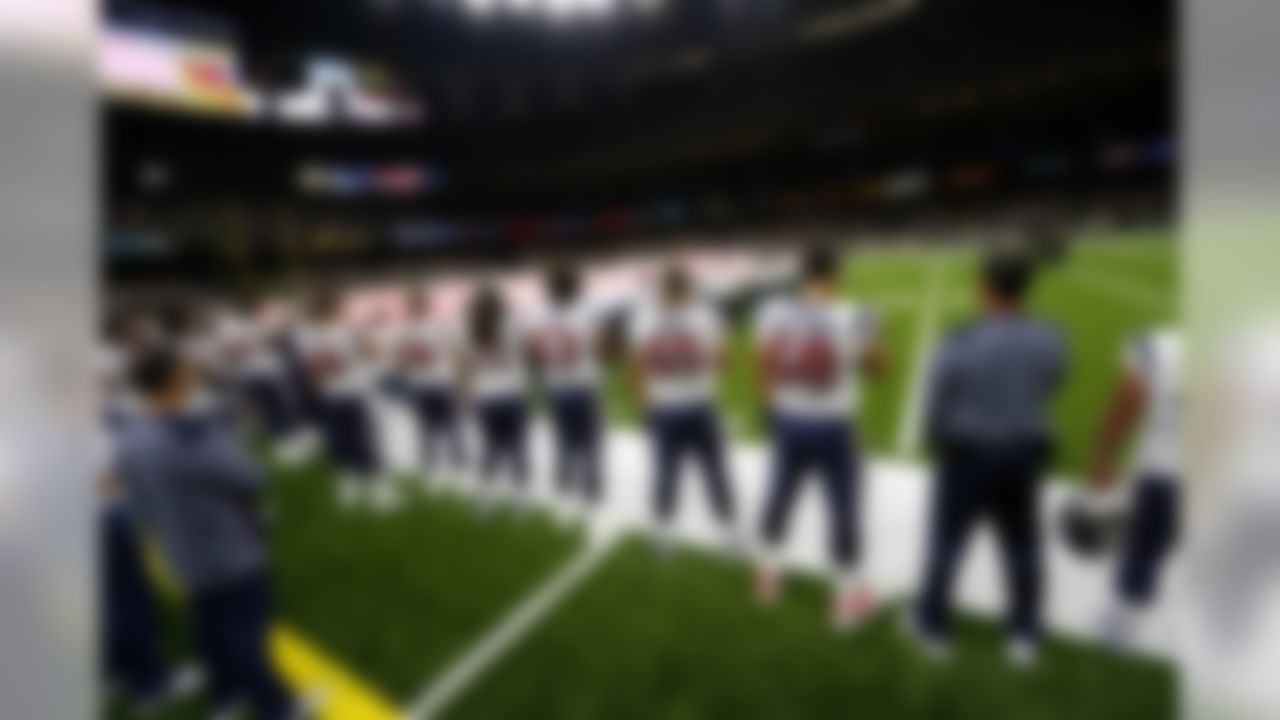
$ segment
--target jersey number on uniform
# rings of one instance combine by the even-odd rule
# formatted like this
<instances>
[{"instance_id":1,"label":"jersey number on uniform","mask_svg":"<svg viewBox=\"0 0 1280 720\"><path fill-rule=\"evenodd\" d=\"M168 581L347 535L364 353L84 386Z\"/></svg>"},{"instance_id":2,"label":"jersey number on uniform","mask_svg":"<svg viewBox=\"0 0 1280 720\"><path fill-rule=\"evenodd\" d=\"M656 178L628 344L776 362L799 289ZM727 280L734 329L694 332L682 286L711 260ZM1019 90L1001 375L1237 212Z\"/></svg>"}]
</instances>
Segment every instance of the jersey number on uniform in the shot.
<instances>
[{"instance_id":1,"label":"jersey number on uniform","mask_svg":"<svg viewBox=\"0 0 1280 720\"><path fill-rule=\"evenodd\" d=\"M581 354L581 349L579 343L571 333L561 328L554 328L541 332L538 343L539 356L546 365L556 368L563 368L570 367L577 363Z\"/></svg>"},{"instance_id":2,"label":"jersey number on uniform","mask_svg":"<svg viewBox=\"0 0 1280 720\"><path fill-rule=\"evenodd\" d=\"M696 339L686 332L675 330L660 333L647 344L644 354L645 364L653 373L663 375L685 375L696 374L703 368L704 360Z\"/></svg>"},{"instance_id":3,"label":"jersey number on uniform","mask_svg":"<svg viewBox=\"0 0 1280 720\"><path fill-rule=\"evenodd\" d=\"M311 358L310 365L314 372L322 377L331 377L342 371L344 363L342 358L338 354L329 352L315 352Z\"/></svg>"},{"instance_id":4,"label":"jersey number on uniform","mask_svg":"<svg viewBox=\"0 0 1280 720\"><path fill-rule=\"evenodd\" d=\"M428 367L433 363L434 357L434 353L432 348L429 344L419 341L411 341L402 346L401 351L401 361L406 366L419 368L424 367Z\"/></svg>"},{"instance_id":5,"label":"jersey number on uniform","mask_svg":"<svg viewBox=\"0 0 1280 720\"><path fill-rule=\"evenodd\" d=\"M768 361L774 377L780 384L797 386L816 391L826 390L833 386L837 379L837 354L835 346L828 337L812 334L806 335L776 337L768 343L766 350Z\"/></svg>"}]
</instances>

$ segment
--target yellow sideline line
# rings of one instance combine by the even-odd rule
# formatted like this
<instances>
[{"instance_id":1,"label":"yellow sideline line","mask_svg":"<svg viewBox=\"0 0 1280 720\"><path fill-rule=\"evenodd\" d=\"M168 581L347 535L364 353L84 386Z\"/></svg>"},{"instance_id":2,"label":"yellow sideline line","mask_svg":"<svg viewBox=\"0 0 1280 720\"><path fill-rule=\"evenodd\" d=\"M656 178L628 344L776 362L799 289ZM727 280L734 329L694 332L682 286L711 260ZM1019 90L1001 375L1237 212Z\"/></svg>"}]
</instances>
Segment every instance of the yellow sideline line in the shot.
<instances>
[{"instance_id":1,"label":"yellow sideline line","mask_svg":"<svg viewBox=\"0 0 1280 720\"><path fill-rule=\"evenodd\" d=\"M328 656L294 629L282 623L273 623L270 640L272 655L285 680L299 692L315 692L321 695L323 703L319 717L325 720L392 720L400 717L400 713L382 696L346 668Z\"/></svg>"},{"instance_id":2,"label":"yellow sideline line","mask_svg":"<svg viewBox=\"0 0 1280 720\"><path fill-rule=\"evenodd\" d=\"M284 680L299 694L317 693L323 702L318 717L322 720L397 720L402 714L375 689L322 650L298 631L284 623L277 621L272 623L269 640L271 655ZM183 593L154 542L145 542L144 546L144 562L149 576L164 595L176 601L183 601Z\"/></svg>"}]
</instances>

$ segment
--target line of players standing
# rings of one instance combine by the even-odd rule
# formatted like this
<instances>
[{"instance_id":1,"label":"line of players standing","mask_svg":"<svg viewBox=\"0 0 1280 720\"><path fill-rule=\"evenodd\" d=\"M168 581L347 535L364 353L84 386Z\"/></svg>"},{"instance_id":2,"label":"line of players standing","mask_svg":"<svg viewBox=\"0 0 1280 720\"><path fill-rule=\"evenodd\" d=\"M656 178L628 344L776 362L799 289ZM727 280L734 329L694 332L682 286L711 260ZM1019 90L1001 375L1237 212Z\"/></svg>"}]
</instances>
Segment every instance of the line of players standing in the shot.
<instances>
[{"instance_id":1,"label":"line of players standing","mask_svg":"<svg viewBox=\"0 0 1280 720\"><path fill-rule=\"evenodd\" d=\"M427 293L415 294L405 323L361 328L349 324L336 294L319 293L296 318L263 299L205 323L174 322L174 333L223 390L248 405L283 462L307 455L304 428L318 424L327 456L339 472L338 494L343 503L393 506L395 487L386 477L370 394L386 390L409 404L418 420L427 476L478 474L487 507L502 486L527 501L530 481L529 428L534 384L544 392L554 434L556 486L583 510L601 501L606 491L602 386L607 365L624 364L634 400L646 409L653 446L653 509L658 547L670 545L679 465L697 459L728 547L738 552L748 546L736 510L717 401L720 378L732 359L719 310L697 293L686 271L674 264L665 270L654 296L629 313L623 343L609 331L611 313L584 298L576 271L560 266L546 276L546 307L535 313L519 312L491 285L477 289L461 323L440 318ZM1057 335L1021 311L1031 270L1013 261L989 262L980 282L985 314L944 343L936 363L927 415L940 469L930 516L923 595L908 624L930 657L945 657L951 579L971 525L985 518L994 522L1004 544L1010 596L1011 658L1022 665L1034 661L1038 644L1041 571L1037 492L1048 454L1034 449L1050 440L1043 413L1064 372ZM754 387L772 437L772 464L759 532L755 589L761 602L773 602L782 587L780 548L801 480L815 474L825 495L834 578L831 617L835 628L854 628L877 604L862 574L859 500L863 460L855 420L862 376L876 377L888 368L875 312L842 296L839 254L818 248L803 258L797 291L768 300L756 315ZM1120 621L1151 599L1156 571L1170 544L1177 506L1172 440L1177 410L1165 397L1176 393L1177 347L1164 338L1137 351L1102 437L1092 487L1075 509L1095 526L1107 515L1118 449L1146 403L1156 406L1144 436L1149 470L1134 511L1108 636L1119 639L1132 632ZM137 336L117 335L112 368ZM479 443L469 448L468 427L474 427Z\"/></svg>"}]
</instances>

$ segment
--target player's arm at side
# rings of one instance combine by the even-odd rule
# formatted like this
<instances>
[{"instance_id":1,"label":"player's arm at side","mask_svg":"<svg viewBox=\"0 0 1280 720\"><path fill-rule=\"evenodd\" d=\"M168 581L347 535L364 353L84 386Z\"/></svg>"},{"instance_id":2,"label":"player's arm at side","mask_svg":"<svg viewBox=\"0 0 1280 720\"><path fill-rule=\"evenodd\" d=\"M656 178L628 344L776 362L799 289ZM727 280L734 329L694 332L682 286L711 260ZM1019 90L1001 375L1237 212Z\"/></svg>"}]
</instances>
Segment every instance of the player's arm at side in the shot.
<instances>
[{"instance_id":1,"label":"player's arm at side","mask_svg":"<svg viewBox=\"0 0 1280 720\"><path fill-rule=\"evenodd\" d=\"M467 346L460 342L451 350L455 364L457 388L457 400L464 408L470 405L472 398L474 367L474 361L472 353Z\"/></svg>"},{"instance_id":2,"label":"player's arm at side","mask_svg":"<svg viewBox=\"0 0 1280 720\"><path fill-rule=\"evenodd\" d=\"M305 338L302 343L302 367L313 386L321 388L332 370L329 366L329 362L324 355L316 353L314 348L315 340L311 338Z\"/></svg>"},{"instance_id":3,"label":"player's arm at side","mask_svg":"<svg viewBox=\"0 0 1280 720\"><path fill-rule=\"evenodd\" d=\"M1096 439L1094 451L1090 465L1089 486L1095 490L1104 490L1114 485L1119 457L1138 422L1146 403L1147 391L1145 379L1132 369L1127 369L1118 380L1113 390Z\"/></svg>"},{"instance_id":4,"label":"player's arm at side","mask_svg":"<svg viewBox=\"0 0 1280 720\"><path fill-rule=\"evenodd\" d=\"M944 424L945 414L951 401L955 382L952 348L955 338L954 334L938 345L929 361L923 395L923 415L926 439L934 452L944 452L951 442Z\"/></svg>"},{"instance_id":5,"label":"player's arm at side","mask_svg":"<svg viewBox=\"0 0 1280 720\"><path fill-rule=\"evenodd\" d=\"M637 414L642 416L647 405L648 400L647 389L647 370L642 347L633 344L625 354L625 373L628 396Z\"/></svg>"},{"instance_id":6,"label":"player's arm at side","mask_svg":"<svg viewBox=\"0 0 1280 720\"><path fill-rule=\"evenodd\" d=\"M755 406L758 410L761 417L768 417L776 380L775 373L775 364L768 337L762 333L757 339L754 350L753 364L755 372L754 394Z\"/></svg>"},{"instance_id":7,"label":"player's arm at side","mask_svg":"<svg viewBox=\"0 0 1280 720\"><path fill-rule=\"evenodd\" d=\"M524 363L537 381L541 382L547 370L548 363L544 350L543 329L539 321L516 321L517 352L520 356L519 361Z\"/></svg>"},{"instance_id":8,"label":"player's arm at side","mask_svg":"<svg viewBox=\"0 0 1280 720\"><path fill-rule=\"evenodd\" d=\"M628 349L623 319L618 315L600 310L595 313L593 321L595 330L594 335L594 345L591 349L601 366L607 367L616 363L627 361Z\"/></svg>"},{"instance_id":9,"label":"player's arm at side","mask_svg":"<svg viewBox=\"0 0 1280 720\"><path fill-rule=\"evenodd\" d=\"M863 335L865 348L859 359L859 368L864 375L873 378L878 379L887 374L890 364L890 358L886 345L883 340L882 323L881 316L871 311L863 311L858 321L860 325L859 332Z\"/></svg>"},{"instance_id":10,"label":"player's arm at side","mask_svg":"<svg viewBox=\"0 0 1280 720\"><path fill-rule=\"evenodd\" d=\"M183 450L194 471L193 480L241 495L259 495L265 486L265 476L261 468L247 450L233 428L219 421L214 417L199 417L184 421L182 437L185 443Z\"/></svg>"},{"instance_id":11,"label":"player's arm at side","mask_svg":"<svg viewBox=\"0 0 1280 720\"><path fill-rule=\"evenodd\" d=\"M642 416L647 405L647 369L644 354L647 332L647 317L637 312L632 312L626 317L625 332L619 333L624 374L627 396L638 416Z\"/></svg>"},{"instance_id":12,"label":"player's arm at side","mask_svg":"<svg viewBox=\"0 0 1280 720\"><path fill-rule=\"evenodd\" d=\"M528 370L526 381L529 385L529 389L539 395L545 396L548 389L548 377L550 362L545 351L540 327L529 325L518 325L517 335L520 339L517 345L517 352L516 363L523 363L522 367Z\"/></svg>"},{"instance_id":13,"label":"player's arm at side","mask_svg":"<svg viewBox=\"0 0 1280 720\"><path fill-rule=\"evenodd\" d=\"M358 356L364 361L376 361L381 353L376 336L379 332L377 327L371 326L353 328L352 334Z\"/></svg>"}]
</instances>

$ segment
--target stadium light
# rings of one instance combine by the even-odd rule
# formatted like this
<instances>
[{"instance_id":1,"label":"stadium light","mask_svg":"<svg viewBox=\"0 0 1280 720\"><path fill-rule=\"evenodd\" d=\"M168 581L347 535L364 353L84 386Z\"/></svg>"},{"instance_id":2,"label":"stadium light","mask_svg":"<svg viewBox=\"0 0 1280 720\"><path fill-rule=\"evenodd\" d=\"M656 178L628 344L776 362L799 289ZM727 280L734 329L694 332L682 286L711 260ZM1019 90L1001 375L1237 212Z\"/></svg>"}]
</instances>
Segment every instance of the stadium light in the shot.
<instances>
[{"instance_id":1,"label":"stadium light","mask_svg":"<svg viewBox=\"0 0 1280 720\"><path fill-rule=\"evenodd\" d=\"M498 5L497 0L462 0L463 8L470 14L477 17L487 17L493 14Z\"/></svg>"},{"instance_id":2,"label":"stadium light","mask_svg":"<svg viewBox=\"0 0 1280 720\"><path fill-rule=\"evenodd\" d=\"M475 18L488 18L501 13L523 18L545 18L555 20L567 20L583 18L601 18L619 14L625 11L633 11L638 14L651 15L662 7L664 0L458 0L463 10Z\"/></svg>"}]
</instances>

